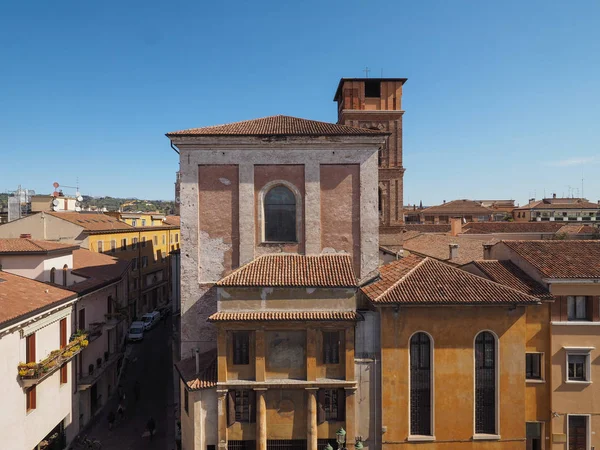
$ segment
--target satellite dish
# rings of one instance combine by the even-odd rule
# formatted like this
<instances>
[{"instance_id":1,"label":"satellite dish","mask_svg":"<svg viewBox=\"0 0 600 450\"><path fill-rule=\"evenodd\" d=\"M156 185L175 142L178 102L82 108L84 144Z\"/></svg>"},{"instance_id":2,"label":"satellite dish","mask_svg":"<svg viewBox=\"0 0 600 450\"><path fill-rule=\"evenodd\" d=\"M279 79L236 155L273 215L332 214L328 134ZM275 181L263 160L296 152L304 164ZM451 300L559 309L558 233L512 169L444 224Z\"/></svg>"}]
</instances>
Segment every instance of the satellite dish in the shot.
<instances>
[{"instance_id":1,"label":"satellite dish","mask_svg":"<svg viewBox=\"0 0 600 450\"><path fill-rule=\"evenodd\" d=\"M75 194L76 197L79 197L81 195L79 191L77 190Z\"/></svg>"},{"instance_id":2,"label":"satellite dish","mask_svg":"<svg viewBox=\"0 0 600 450\"><path fill-rule=\"evenodd\" d=\"M57 206L59 205L59 201L56 199L55 198L52 202L53 206Z\"/></svg>"},{"instance_id":3,"label":"satellite dish","mask_svg":"<svg viewBox=\"0 0 600 450\"><path fill-rule=\"evenodd\" d=\"M83 197L78 193L77 194L77 199L76 197L77 201L81 202L82 200L83 202Z\"/></svg>"},{"instance_id":4,"label":"satellite dish","mask_svg":"<svg viewBox=\"0 0 600 450\"><path fill-rule=\"evenodd\" d=\"M80 212L81 211L81 207L80 206L76 206L75 209L75 211Z\"/></svg>"},{"instance_id":5,"label":"satellite dish","mask_svg":"<svg viewBox=\"0 0 600 450\"><path fill-rule=\"evenodd\" d=\"M53 206L53 211L59 211L59 207L57 206Z\"/></svg>"}]
</instances>

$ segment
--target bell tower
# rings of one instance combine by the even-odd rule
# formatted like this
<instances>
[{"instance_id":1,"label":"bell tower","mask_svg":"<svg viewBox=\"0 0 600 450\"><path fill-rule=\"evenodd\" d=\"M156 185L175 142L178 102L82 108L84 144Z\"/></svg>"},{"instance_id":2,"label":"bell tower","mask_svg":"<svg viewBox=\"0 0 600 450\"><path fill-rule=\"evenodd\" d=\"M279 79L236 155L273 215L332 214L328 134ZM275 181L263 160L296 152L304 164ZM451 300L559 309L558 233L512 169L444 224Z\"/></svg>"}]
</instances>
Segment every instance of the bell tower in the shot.
<instances>
[{"instance_id":1,"label":"bell tower","mask_svg":"<svg viewBox=\"0 0 600 450\"><path fill-rule=\"evenodd\" d=\"M403 227L403 179L404 169L402 159L402 120L404 112L402 108L402 90L407 78L341 78L334 99L338 106L338 124L382 130L391 133L385 146L380 150L379 159L378 183L379 187L379 217L380 245L400 245L399 236Z\"/></svg>"}]
</instances>

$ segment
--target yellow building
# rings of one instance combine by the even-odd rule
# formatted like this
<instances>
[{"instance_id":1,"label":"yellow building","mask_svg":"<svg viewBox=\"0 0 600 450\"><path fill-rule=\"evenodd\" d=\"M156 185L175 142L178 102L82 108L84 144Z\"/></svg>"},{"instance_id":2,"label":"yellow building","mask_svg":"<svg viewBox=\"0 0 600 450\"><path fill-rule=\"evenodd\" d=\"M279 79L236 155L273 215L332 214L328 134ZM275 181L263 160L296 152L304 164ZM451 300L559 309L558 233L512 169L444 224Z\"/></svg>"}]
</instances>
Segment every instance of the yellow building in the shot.
<instances>
[{"instance_id":1,"label":"yellow building","mask_svg":"<svg viewBox=\"0 0 600 450\"><path fill-rule=\"evenodd\" d=\"M480 449L520 449L533 448L527 438L526 425L530 409L536 410L537 396L530 394L526 377L526 355L531 338L532 321L539 320L529 309L542 308L540 298L488 280L432 259L412 255L380 268L380 278L361 289L381 314L382 416L382 449L425 449L429 450Z\"/></svg>"}]
</instances>

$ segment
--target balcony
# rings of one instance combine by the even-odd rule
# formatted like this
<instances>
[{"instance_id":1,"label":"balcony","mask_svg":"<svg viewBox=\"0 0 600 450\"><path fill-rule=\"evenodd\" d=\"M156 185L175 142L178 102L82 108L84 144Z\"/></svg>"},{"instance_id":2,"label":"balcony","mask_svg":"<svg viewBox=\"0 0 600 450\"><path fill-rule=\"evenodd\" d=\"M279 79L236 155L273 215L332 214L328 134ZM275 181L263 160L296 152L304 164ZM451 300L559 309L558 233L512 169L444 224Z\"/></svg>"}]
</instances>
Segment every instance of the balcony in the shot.
<instances>
[{"instance_id":1,"label":"balcony","mask_svg":"<svg viewBox=\"0 0 600 450\"><path fill-rule=\"evenodd\" d=\"M64 348L57 350L53 350L48 357L38 363L33 362L27 363L19 363L18 368L18 373L21 383L24 388L30 387L39 383L51 375L72 359L84 349L89 343L88 339L89 335L89 331L79 331L72 336L70 341Z\"/></svg>"},{"instance_id":2,"label":"balcony","mask_svg":"<svg viewBox=\"0 0 600 450\"><path fill-rule=\"evenodd\" d=\"M127 316L125 312L119 312L115 313L105 314L106 321L104 324L103 329L106 331L110 330L114 328L121 322L127 318Z\"/></svg>"},{"instance_id":3,"label":"balcony","mask_svg":"<svg viewBox=\"0 0 600 450\"><path fill-rule=\"evenodd\" d=\"M104 360L98 359L97 364L92 371L85 376L81 376L78 381L77 386L78 390L81 391L91 388L101 377L107 369L116 363L119 359L123 357L124 352L115 352L110 355L107 351L105 354ZM101 363L98 366L98 361Z\"/></svg>"}]
</instances>

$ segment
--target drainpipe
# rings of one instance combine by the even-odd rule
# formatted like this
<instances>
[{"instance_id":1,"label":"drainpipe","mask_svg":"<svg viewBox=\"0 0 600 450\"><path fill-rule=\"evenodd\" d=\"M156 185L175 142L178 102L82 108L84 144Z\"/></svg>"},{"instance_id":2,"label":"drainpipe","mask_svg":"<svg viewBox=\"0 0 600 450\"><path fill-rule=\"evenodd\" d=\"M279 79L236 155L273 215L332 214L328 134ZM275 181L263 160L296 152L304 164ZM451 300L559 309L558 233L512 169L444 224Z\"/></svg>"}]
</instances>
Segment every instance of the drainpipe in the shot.
<instances>
[{"instance_id":1,"label":"drainpipe","mask_svg":"<svg viewBox=\"0 0 600 450\"><path fill-rule=\"evenodd\" d=\"M170 141L170 145L173 150L178 154L180 154L180 153L174 146L171 140Z\"/></svg>"}]
</instances>

